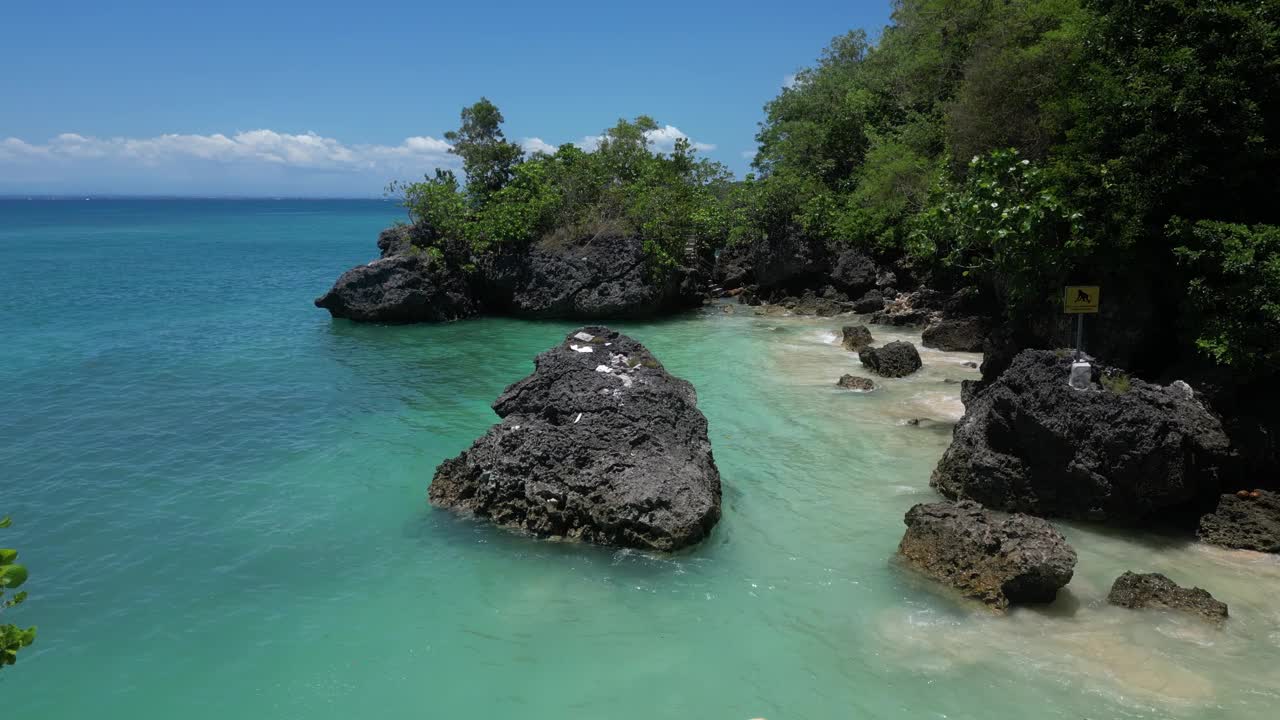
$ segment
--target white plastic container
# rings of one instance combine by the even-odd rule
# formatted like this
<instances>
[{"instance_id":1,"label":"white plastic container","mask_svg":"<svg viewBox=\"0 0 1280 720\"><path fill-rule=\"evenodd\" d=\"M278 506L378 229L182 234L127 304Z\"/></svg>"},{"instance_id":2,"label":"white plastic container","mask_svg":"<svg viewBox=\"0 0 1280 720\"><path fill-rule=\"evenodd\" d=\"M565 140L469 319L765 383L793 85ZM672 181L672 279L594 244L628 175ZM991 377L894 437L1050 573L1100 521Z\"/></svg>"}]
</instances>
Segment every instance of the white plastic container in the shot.
<instances>
[{"instance_id":1,"label":"white plastic container","mask_svg":"<svg viewBox=\"0 0 1280 720\"><path fill-rule=\"evenodd\" d=\"M1072 363L1070 370L1069 385L1076 390L1086 390L1090 389L1092 382L1092 368L1089 362L1082 361L1077 361Z\"/></svg>"}]
</instances>

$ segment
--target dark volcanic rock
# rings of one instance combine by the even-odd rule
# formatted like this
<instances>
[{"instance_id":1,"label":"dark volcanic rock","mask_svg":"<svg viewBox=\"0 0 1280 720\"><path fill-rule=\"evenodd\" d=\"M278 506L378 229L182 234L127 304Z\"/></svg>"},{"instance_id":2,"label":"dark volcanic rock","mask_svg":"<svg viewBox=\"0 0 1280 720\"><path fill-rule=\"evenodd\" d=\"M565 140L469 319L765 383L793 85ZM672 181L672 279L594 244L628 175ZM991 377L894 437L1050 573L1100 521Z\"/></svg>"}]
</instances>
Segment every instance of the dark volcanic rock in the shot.
<instances>
[{"instance_id":1,"label":"dark volcanic rock","mask_svg":"<svg viewBox=\"0 0 1280 720\"><path fill-rule=\"evenodd\" d=\"M601 544L668 551L694 544L706 537L720 517L721 483L708 440L706 420L696 406L696 393L689 383L668 373L640 342L603 327L588 327L570 334L563 343L537 356L533 374L507 388L492 406L502 420L459 456L441 463L431 484L428 498L437 506L470 513L503 526L525 530L541 537L563 537Z\"/></svg>"},{"instance_id":2,"label":"dark volcanic rock","mask_svg":"<svg viewBox=\"0 0 1280 720\"><path fill-rule=\"evenodd\" d=\"M880 290L871 290L864 295L852 304L852 311L863 314L879 312L884 309L886 301Z\"/></svg>"},{"instance_id":3,"label":"dark volcanic rock","mask_svg":"<svg viewBox=\"0 0 1280 720\"><path fill-rule=\"evenodd\" d=\"M932 322L937 316L935 312L923 309L890 309L886 308L872 313L869 319L870 323L875 324L902 327L916 327L925 326Z\"/></svg>"},{"instance_id":4,"label":"dark volcanic rock","mask_svg":"<svg viewBox=\"0 0 1280 720\"><path fill-rule=\"evenodd\" d=\"M800 298L788 298L780 304L798 315L812 315L822 317L829 317L849 311L849 304L823 297L816 297L811 292Z\"/></svg>"},{"instance_id":5,"label":"dark volcanic rock","mask_svg":"<svg viewBox=\"0 0 1280 720\"><path fill-rule=\"evenodd\" d=\"M945 319L931 325L922 333L922 344L927 347L953 352L978 352L982 350L988 327L985 320L975 317L959 319Z\"/></svg>"},{"instance_id":6,"label":"dark volcanic rock","mask_svg":"<svg viewBox=\"0 0 1280 720\"><path fill-rule=\"evenodd\" d=\"M863 365L882 377L899 378L910 374L918 370L923 366L918 352L913 344L903 341L895 341L879 348L869 347L860 351L859 356Z\"/></svg>"},{"instance_id":7,"label":"dark volcanic rock","mask_svg":"<svg viewBox=\"0 0 1280 720\"><path fill-rule=\"evenodd\" d=\"M448 321L469 317L478 313L480 308L469 282L463 274L420 252L392 255L352 269L343 274L326 294L315 300L315 306L329 310L334 318L345 318L361 322L373 322L393 324Z\"/></svg>"},{"instance_id":8,"label":"dark volcanic rock","mask_svg":"<svg viewBox=\"0 0 1280 720\"><path fill-rule=\"evenodd\" d=\"M772 234L767 238L753 244L752 264L755 282L766 294L778 290L798 292L821 285L830 265L824 241L806 236L796 228L786 232Z\"/></svg>"},{"instance_id":9,"label":"dark volcanic rock","mask_svg":"<svg viewBox=\"0 0 1280 720\"><path fill-rule=\"evenodd\" d=\"M1189 589L1181 587L1162 574L1157 573L1139 574L1125 571L1114 583L1107 597L1110 604L1133 609L1153 608L1177 610L1196 614L1212 622L1219 622L1228 616L1228 605L1215 599L1210 593L1198 587Z\"/></svg>"},{"instance_id":10,"label":"dark volcanic rock","mask_svg":"<svg viewBox=\"0 0 1280 720\"><path fill-rule=\"evenodd\" d=\"M1257 490L1250 493L1221 495L1216 511L1201 517L1197 536L1205 542L1226 547L1272 553L1280 553L1280 495L1266 490Z\"/></svg>"},{"instance_id":11,"label":"dark volcanic rock","mask_svg":"<svg viewBox=\"0 0 1280 720\"><path fill-rule=\"evenodd\" d=\"M650 269L639 237L606 231L562 243L542 242L525 251L512 251L487 259L482 267L486 280L486 300L494 309L523 317L542 318L593 318L643 316L698 306L702 299L696 278L680 268L656 276Z\"/></svg>"},{"instance_id":12,"label":"dark volcanic rock","mask_svg":"<svg viewBox=\"0 0 1280 720\"><path fill-rule=\"evenodd\" d=\"M926 326L940 318L942 307L946 299L941 293L930 289L924 289L914 292L901 294L887 302L883 310L873 313L869 320L874 324L897 326Z\"/></svg>"},{"instance_id":13,"label":"dark volcanic rock","mask_svg":"<svg viewBox=\"0 0 1280 720\"><path fill-rule=\"evenodd\" d=\"M724 248L717 254L713 267L713 281L724 290L731 290L743 287L752 283L754 279L754 272L752 260L752 249L748 243L737 243Z\"/></svg>"},{"instance_id":14,"label":"dark volcanic rock","mask_svg":"<svg viewBox=\"0 0 1280 720\"><path fill-rule=\"evenodd\" d=\"M975 502L916 504L905 515L907 530L899 546L899 553L912 566L924 574L959 590L967 596L979 599L995 609L1002 610L1012 603L1046 603L1055 600L1057 591L1071 580L1078 556L1059 532L1045 520L1022 515L998 519Z\"/></svg>"},{"instance_id":15,"label":"dark volcanic rock","mask_svg":"<svg viewBox=\"0 0 1280 720\"><path fill-rule=\"evenodd\" d=\"M1093 388L1075 391L1067 382L1071 360L1066 353L1029 350L1019 354L1008 369L977 392L963 389L967 412L955 428L953 440L934 472L930 483L947 497L974 499L989 507L1032 514L1131 523L1158 516L1165 520L1177 511L1189 512L1212 501L1219 493L1219 475L1231 461L1228 441L1217 418L1198 401L1177 388L1157 386L1135 379L1107 389L1097 384L1105 369L1095 367Z\"/></svg>"},{"instance_id":16,"label":"dark volcanic rock","mask_svg":"<svg viewBox=\"0 0 1280 720\"><path fill-rule=\"evenodd\" d=\"M377 243L382 258L409 253L412 245L412 229L408 226L401 225L387 228L380 233Z\"/></svg>"},{"instance_id":17,"label":"dark volcanic rock","mask_svg":"<svg viewBox=\"0 0 1280 720\"><path fill-rule=\"evenodd\" d=\"M859 351L871 345L873 340L870 330L864 325L858 325L856 326L846 326L842 327L842 345L846 350L853 351Z\"/></svg>"},{"instance_id":18,"label":"dark volcanic rock","mask_svg":"<svg viewBox=\"0 0 1280 720\"><path fill-rule=\"evenodd\" d=\"M850 374L843 374L837 383L837 387L864 392L869 392L875 390L875 384L871 379L859 376L855 376Z\"/></svg>"},{"instance_id":19,"label":"dark volcanic rock","mask_svg":"<svg viewBox=\"0 0 1280 720\"><path fill-rule=\"evenodd\" d=\"M855 250L846 250L838 256L830 275L830 279L836 287L854 297L862 295L876 287L879 269L874 261L865 255Z\"/></svg>"}]
</instances>

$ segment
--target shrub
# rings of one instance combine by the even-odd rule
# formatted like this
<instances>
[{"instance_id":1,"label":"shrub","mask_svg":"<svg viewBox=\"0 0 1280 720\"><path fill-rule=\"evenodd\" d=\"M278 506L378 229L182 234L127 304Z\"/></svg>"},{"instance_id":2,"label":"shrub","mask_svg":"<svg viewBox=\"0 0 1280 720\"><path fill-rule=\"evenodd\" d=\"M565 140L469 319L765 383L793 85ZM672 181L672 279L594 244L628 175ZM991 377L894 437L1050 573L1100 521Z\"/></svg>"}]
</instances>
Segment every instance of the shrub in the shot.
<instances>
[{"instance_id":1,"label":"shrub","mask_svg":"<svg viewBox=\"0 0 1280 720\"><path fill-rule=\"evenodd\" d=\"M11 549L0 548L0 612L25 602L27 596L27 592L18 592L9 597L5 595L24 584L28 575L25 567L17 563L18 551ZM35 642L36 628L32 627L23 629L11 624L0 624L0 668L15 663L17 652ZM0 518L0 529L7 528L10 524L10 518Z\"/></svg>"},{"instance_id":2,"label":"shrub","mask_svg":"<svg viewBox=\"0 0 1280 720\"><path fill-rule=\"evenodd\" d=\"M1191 224L1176 218L1169 226L1169 234L1179 243L1173 250L1181 264L1190 271L1187 293L1188 317L1197 347L1217 362L1253 372L1271 370L1280 358L1280 225L1246 225L1207 221Z\"/></svg>"}]
</instances>

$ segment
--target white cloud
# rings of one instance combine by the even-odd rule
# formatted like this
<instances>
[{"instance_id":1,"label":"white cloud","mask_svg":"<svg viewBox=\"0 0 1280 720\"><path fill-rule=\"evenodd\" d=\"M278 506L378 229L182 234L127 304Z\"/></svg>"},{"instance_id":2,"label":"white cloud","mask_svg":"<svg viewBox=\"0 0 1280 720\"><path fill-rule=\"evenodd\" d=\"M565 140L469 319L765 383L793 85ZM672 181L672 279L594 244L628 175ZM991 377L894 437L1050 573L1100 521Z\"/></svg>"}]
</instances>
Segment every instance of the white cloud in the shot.
<instances>
[{"instance_id":1,"label":"white cloud","mask_svg":"<svg viewBox=\"0 0 1280 720\"><path fill-rule=\"evenodd\" d=\"M717 145L692 141L687 135L671 124L648 132L646 136L658 151L665 152L671 152L674 148L676 141L682 139L690 139L692 148L696 151L703 152L714 151Z\"/></svg>"},{"instance_id":2,"label":"white cloud","mask_svg":"<svg viewBox=\"0 0 1280 720\"><path fill-rule=\"evenodd\" d=\"M418 164L429 166L454 164L447 142L429 137L411 137L394 146L371 144L349 145L314 133L290 134L263 129L237 133L229 137L223 134L203 135L168 134L147 138L99 138L70 133L58 135L44 144L36 145L11 137L0 141L0 160L40 159L44 161L97 160L147 166L192 159L225 163L262 163L308 169L343 170L372 170L387 166Z\"/></svg>"},{"instance_id":3,"label":"white cloud","mask_svg":"<svg viewBox=\"0 0 1280 720\"><path fill-rule=\"evenodd\" d=\"M41 143L14 137L0 137L0 192L227 193L322 193L375 195L389 179L418 179L438 168L458 168L460 163L445 140L427 136L407 137L398 144L350 144L312 132L295 134L259 129L228 134L166 134L140 138L91 136L65 132ZM655 151L670 152L677 140L688 136L669 124L647 133ZM519 141L526 152L554 152L556 147L536 136ZM576 144L590 151L598 147L601 136L587 136ZM694 142L692 147L703 152L715 149L713 144Z\"/></svg>"},{"instance_id":4,"label":"white cloud","mask_svg":"<svg viewBox=\"0 0 1280 720\"><path fill-rule=\"evenodd\" d=\"M519 143L528 155L532 155L539 152L550 154L556 153L557 148L537 137L522 138Z\"/></svg>"},{"instance_id":5,"label":"white cloud","mask_svg":"<svg viewBox=\"0 0 1280 720\"><path fill-rule=\"evenodd\" d=\"M677 139L690 139L693 150L700 152L709 152L714 150L718 147L714 144L692 141L689 136L675 126L667 125L645 132L646 136L654 151L668 153L673 152ZM584 137L573 143L587 152L594 152L605 138L604 134Z\"/></svg>"}]
</instances>

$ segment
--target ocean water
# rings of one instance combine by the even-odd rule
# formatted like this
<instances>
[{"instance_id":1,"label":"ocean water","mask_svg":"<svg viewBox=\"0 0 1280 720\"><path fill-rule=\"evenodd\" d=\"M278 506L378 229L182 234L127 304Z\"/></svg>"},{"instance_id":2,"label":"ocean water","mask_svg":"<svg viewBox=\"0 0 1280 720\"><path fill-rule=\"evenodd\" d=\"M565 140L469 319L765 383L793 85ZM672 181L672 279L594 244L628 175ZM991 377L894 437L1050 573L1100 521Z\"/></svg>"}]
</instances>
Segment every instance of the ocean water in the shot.
<instances>
[{"instance_id":1,"label":"ocean water","mask_svg":"<svg viewBox=\"0 0 1280 720\"><path fill-rule=\"evenodd\" d=\"M558 341L573 323L483 319L438 326L368 327L333 320L310 304L345 267L373 258L375 233L401 213L382 201L0 201L0 510L16 522L0 539L19 548L31 572L29 602L3 619L40 626L38 642L0 675L4 713L21 718L229 718L772 718L1271 718L1280 701L1280 563L1273 557L1075 525L1062 526L1081 555L1076 577L1054 605L995 617L900 568L892 559L910 505L934 499L927 479L961 410L957 380L976 376L967 355L924 351L925 370L868 395L837 390L833 382L858 361L838 346L839 319L762 318L744 308L715 306L665 321L616 323L697 387L724 482L724 518L708 542L672 557L533 540L431 509L424 499L433 469L497 421L488 406L504 386L530 372L532 355ZM1230 604L1232 617L1220 630L1177 615L1119 610L1102 602L1113 577L1126 570L1165 572L1180 583L1202 585ZM873 327L878 342L919 335Z\"/></svg>"}]
</instances>

